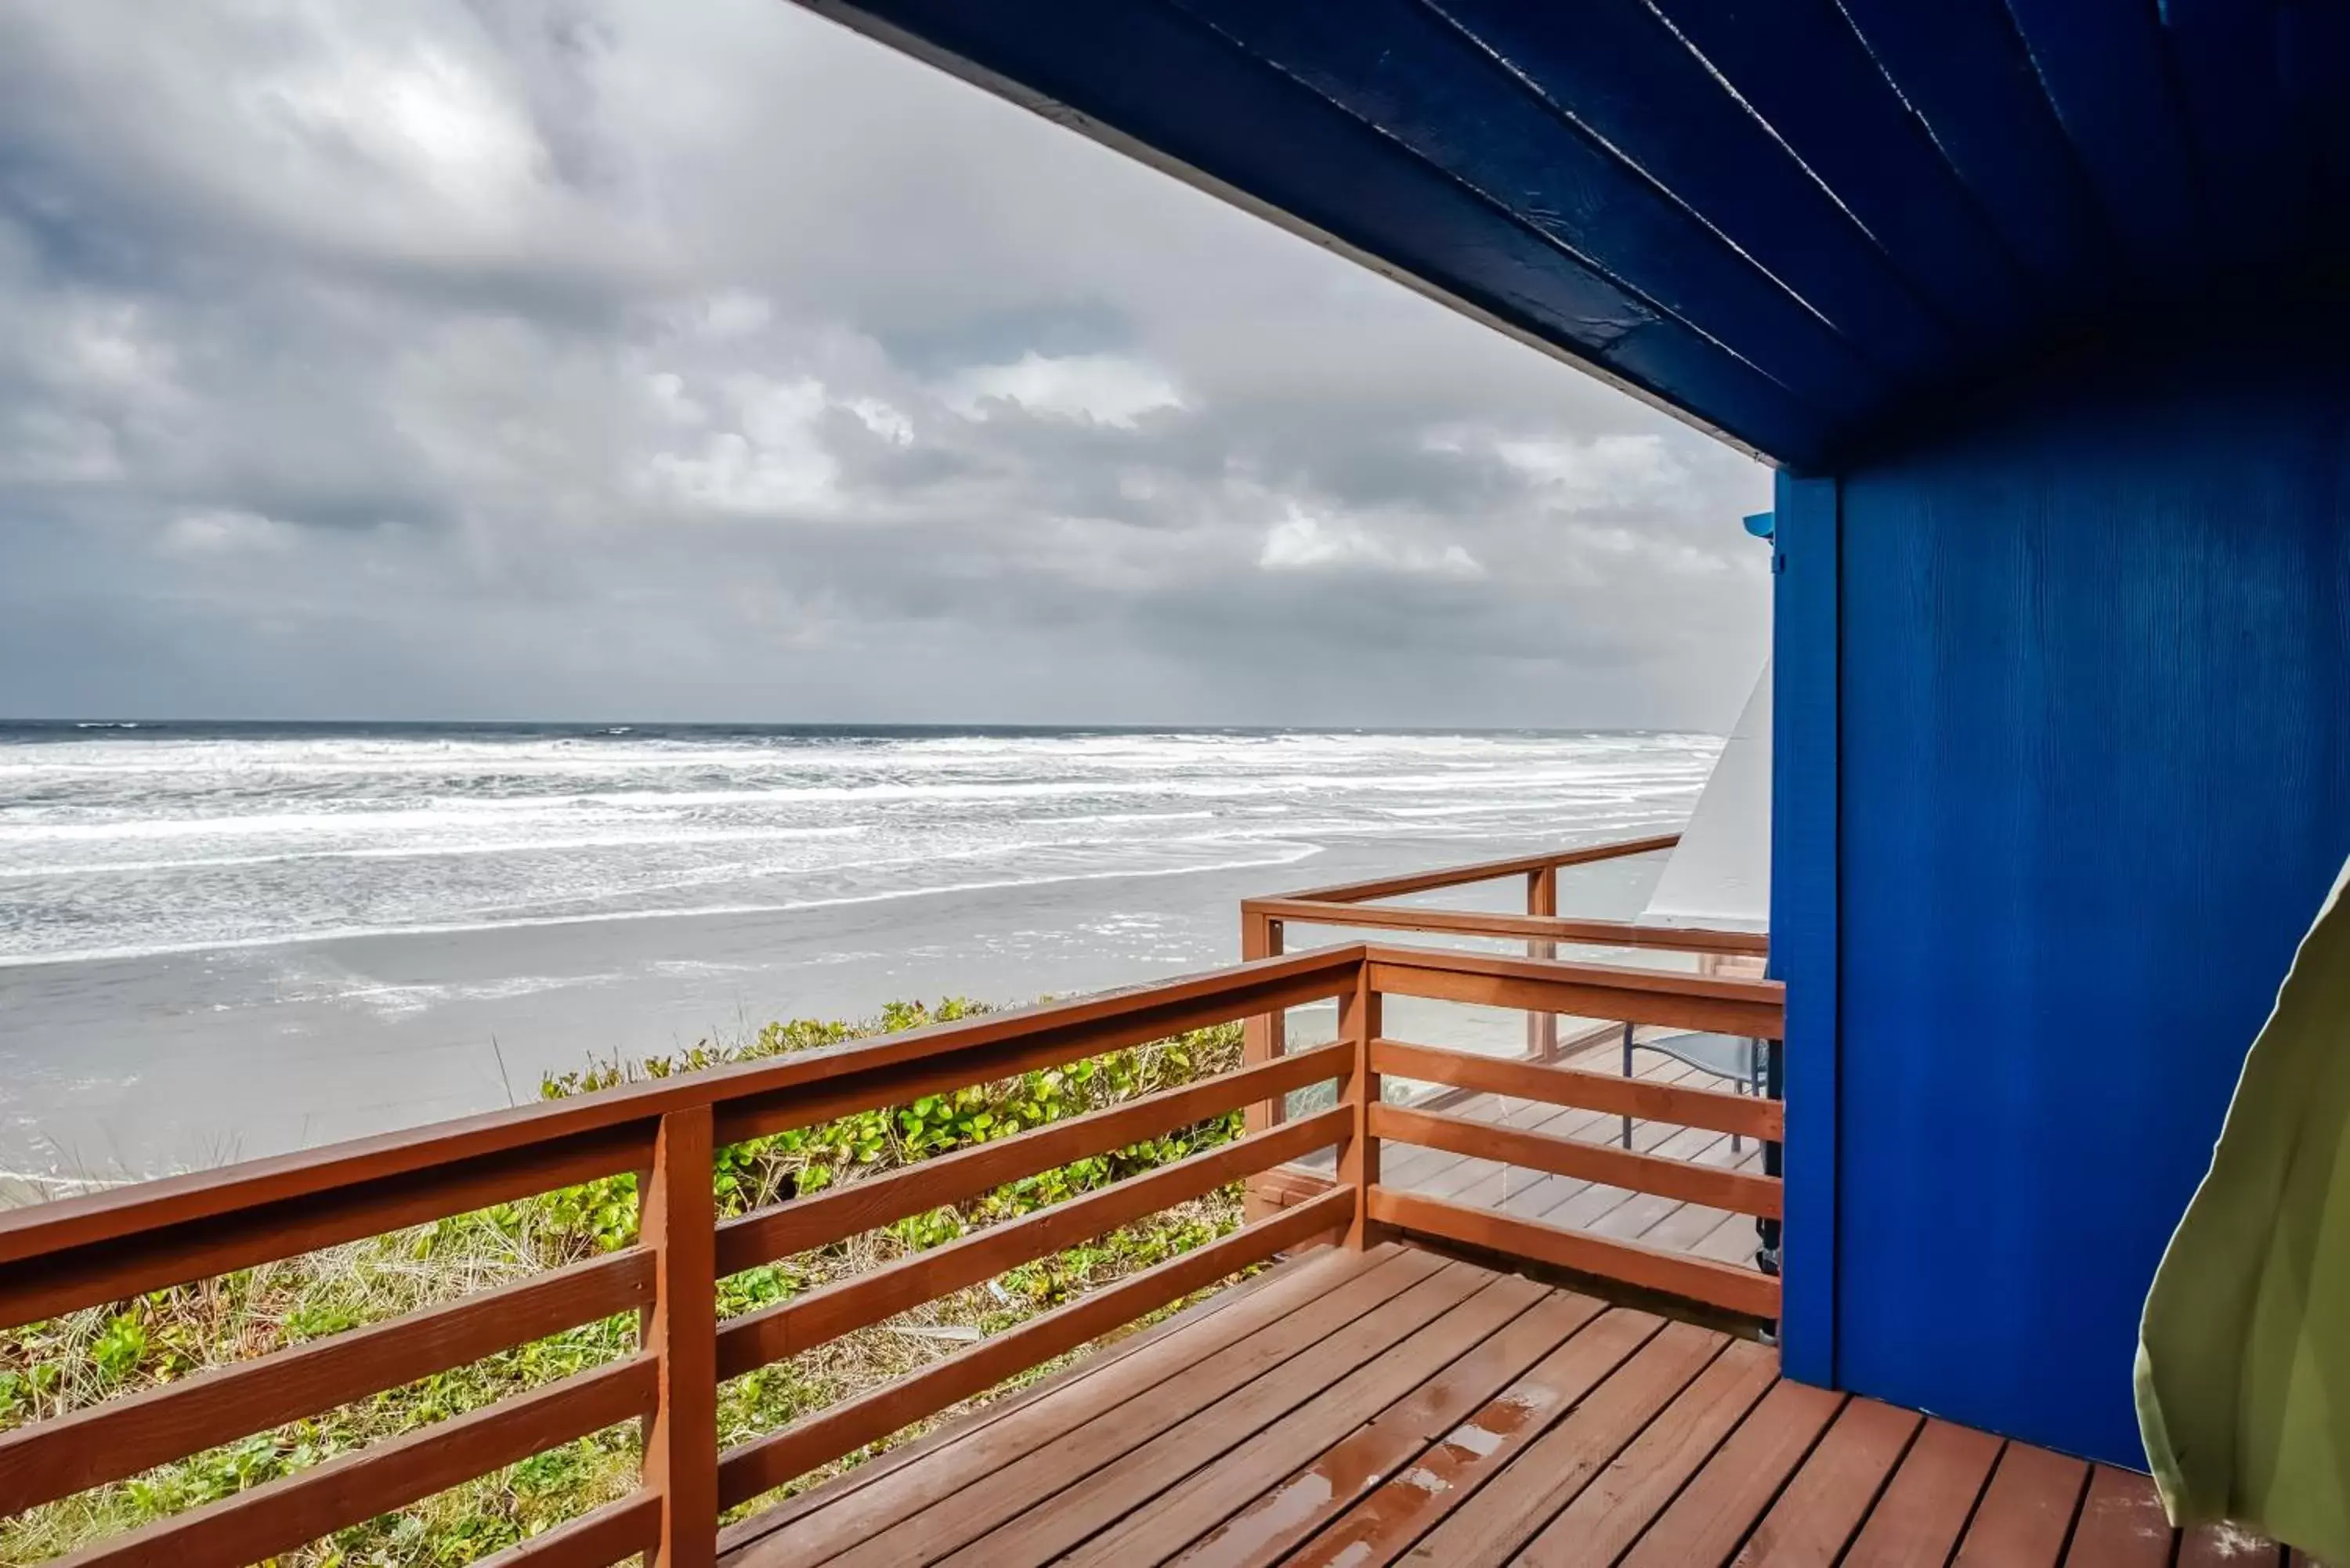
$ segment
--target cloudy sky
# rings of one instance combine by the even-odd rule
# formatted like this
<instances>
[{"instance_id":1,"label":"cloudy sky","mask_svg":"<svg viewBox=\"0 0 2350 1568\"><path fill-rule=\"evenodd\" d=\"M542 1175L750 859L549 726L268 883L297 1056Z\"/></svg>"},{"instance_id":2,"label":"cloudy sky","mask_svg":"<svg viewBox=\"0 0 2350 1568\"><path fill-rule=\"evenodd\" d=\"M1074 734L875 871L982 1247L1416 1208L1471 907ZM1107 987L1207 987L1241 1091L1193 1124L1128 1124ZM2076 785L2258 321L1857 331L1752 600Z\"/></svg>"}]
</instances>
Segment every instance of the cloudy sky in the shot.
<instances>
[{"instance_id":1,"label":"cloudy sky","mask_svg":"<svg viewBox=\"0 0 2350 1568\"><path fill-rule=\"evenodd\" d=\"M1737 519L1769 504L1764 471L1565 367L1191 190L776 0L362 5L74 3L0 7L0 713L26 716L449 717L1728 726L1768 639L1768 560Z\"/></svg>"}]
</instances>

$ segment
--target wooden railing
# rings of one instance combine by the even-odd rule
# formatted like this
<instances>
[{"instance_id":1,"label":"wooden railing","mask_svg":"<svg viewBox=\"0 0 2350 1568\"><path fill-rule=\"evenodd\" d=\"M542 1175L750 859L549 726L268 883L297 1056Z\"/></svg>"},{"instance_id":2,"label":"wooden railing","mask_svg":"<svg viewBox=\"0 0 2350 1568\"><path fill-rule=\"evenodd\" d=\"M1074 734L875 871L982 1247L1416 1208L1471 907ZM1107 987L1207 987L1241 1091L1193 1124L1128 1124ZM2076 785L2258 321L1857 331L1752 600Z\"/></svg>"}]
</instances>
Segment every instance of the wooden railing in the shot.
<instances>
[{"instance_id":1,"label":"wooden railing","mask_svg":"<svg viewBox=\"0 0 2350 1568\"><path fill-rule=\"evenodd\" d=\"M1753 1270L1392 1188L1380 1181L1379 1144L1397 1142L1775 1220L1781 1217L1781 1180L1388 1101L1380 1081L1397 1078L1777 1141L1784 1137L1783 1108L1776 1101L1398 1041L1378 1027L1386 996L1417 997L1775 1040L1783 1032L1782 989L1773 981L1417 949L1365 947L1368 1026L1360 1093L1367 1106L1358 1180L1342 1166L1333 1189L1363 1189L1362 1223L1375 1231L1384 1226L1705 1304L1747 1317L1773 1321L1778 1313L1778 1281Z\"/></svg>"},{"instance_id":2,"label":"wooden railing","mask_svg":"<svg viewBox=\"0 0 2350 1568\"><path fill-rule=\"evenodd\" d=\"M1715 1029L1776 1043L1783 1033L1776 985L1757 984L1770 947L1767 933L1559 916L1559 875L1576 867L1673 850L1679 836L1662 835L1449 867L1242 902L1242 948L1245 959L1281 957L1295 926L1522 941L1527 959L1548 964L1564 946L1639 950L1691 956L1695 973L1649 975L1650 990L1627 981L1640 971L1592 964L1544 970L1552 981L1570 971L1613 978L1607 984L1484 986L1456 979L1443 999L1519 1008L1526 1014L1524 1060L1380 1042L1390 1064L1376 1069L1444 1088L1414 1109L1384 1106L1379 1119L1390 1138L1509 1166L1743 1212L1775 1222L1776 1147L1765 1154L1767 1176L1749 1176L1538 1134L1520 1134L1444 1114L1449 1105L1485 1094L1621 1115L1627 1146L1634 1119L1721 1131L1774 1146L1781 1141L1783 1114L1773 1101L1649 1083L1631 1076L1630 1060L1638 1025ZM1366 1207L1371 1221L1379 1205L1457 1231L1472 1226L1500 1251L1644 1284L1754 1316L1776 1315L1776 1282L1679 1258L1607 1252L1604 1238L1562 1240L1519 1229L1525 1222L1420 1196L1390 1192ZM1379 902L1508 879L1523 879L1524 913ZM1248 1212L1258 1216L1319 1196L1332 1185L1329 1175L1280 1168L1252 1180ZM1647 998L1734 994L1759 1002L1729 1027ZM1285 1016L1274 1012L1248 1020L1243 1057L1251 1064L1281 1058L1285 1047ZM1623 1039L1627 1069L1623 1076L1549 1066L1596 1043ZM1259 1131L1280 1124L1285 1103L1275 1098L1250 1106L1247 1125ZM1427 960L1458 974L1478 967L1464 954ZM1395 1052L1408 1052L1424 1072L1405 1072L1393 1064ZM1562 1037L1562 1017L1581 1020L1581 1028Z\"/></svg>"},{"instance_id":3,"label":"wooden railing","mask_svg":"<svg viewBox=\"0 0 2350 1568\"><path fill-rule=\"evenodd\" d=\"M1561 870L1674 849L1679 835L1663 835L1472 863L1242 901L1241 947L1244 961L1280 956L1291 925L1403 931L1461 938L1523 939L1528 958L1549 959L1564 945L1666 950L1734 961L1767 956L1769 939L1762 933L1558 916L1558 877ZM1385 904L1378 900L1519 877L1525 887L1523 914ZM1253 1063L1282 1054L1284 1019L1277 1013L1249 1020L1245 1053ZM1528 1054L1547 1060L1561 1049L1555 1014L1528 1014ZM1251 1126L1268 1126L1279 1117L1278 1105L1252 1106Z\"/></svg>"},{"instance_id":4,"label":"wooden railing","mask_svg":"<svg viewBox=\"0 0 2350 1568\"><path fill-rule=\"evenodd\" d=\"M643 1421L639 1490L506 1553L515 1563L604 1565L642 1552L665 1568L712 1563L721 1512L1278 1253L1334 1235L1358 1246L1397 1230L1482 1248L1769 1318L1777 1311L1773 1280L1386 1189L1378 1179L1382 1141L1449 1147L1775 1215L1778 1183L1552 1137L1382 1103L1380 1075L1399 1075L1779 1137L1776 1106L1401 1043L1379 1026L1386 995L1442 998L1777 1035L1778 988L1764 982L1358 944L1276 958L1160 984L924 1029L884 1040L686 1075L0 1214L0 1326L27 1324L617 1173L639 1171L642 1210L637 1240L624 1250L501 1288L203 1373L0 1434L0 1513L26 1510L621 1312L641 1314L634 1355L113 1537L71 1560L76 1565L245 1563L284 1552L617 1422ZM743 1140L1093 1056L1202 1026L1336 1000L1338 1039L729 1220L715 1217L712 1153ZM764 1436L718 1450L718 1384L1243 1179L1332 1147L1338 1179L1327 1190ZM1326 1082L1337 1085L1333 1105L723 1323L718 1280L1184 1126Z\"/></svg>"}]
</instances>

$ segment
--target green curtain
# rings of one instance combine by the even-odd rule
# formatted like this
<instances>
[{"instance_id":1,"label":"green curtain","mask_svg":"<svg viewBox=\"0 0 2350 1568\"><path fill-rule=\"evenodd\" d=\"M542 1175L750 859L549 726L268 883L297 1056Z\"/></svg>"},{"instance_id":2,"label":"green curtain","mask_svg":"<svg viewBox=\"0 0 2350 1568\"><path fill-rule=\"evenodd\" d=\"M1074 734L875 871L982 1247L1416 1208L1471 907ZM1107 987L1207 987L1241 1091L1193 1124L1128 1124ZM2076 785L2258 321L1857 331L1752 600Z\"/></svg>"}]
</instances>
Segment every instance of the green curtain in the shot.
<instances>
[{"instance_id":1,"label":"green curtain","mask_svg":"<svg viewBox=\"0 0 2350 1568\"><path fill-rule=\"evenodd\" d=\"M2344 898L2346 866L2296 956L2270 1019L2251 1045L2210 1167L2165 1252L2146 1304L2136 1370L2137 1408L2151 1469L2175 1523L2230 1519L2328 1562L2350 1564L2350 909Z\"/></svg>"}]
</instances>

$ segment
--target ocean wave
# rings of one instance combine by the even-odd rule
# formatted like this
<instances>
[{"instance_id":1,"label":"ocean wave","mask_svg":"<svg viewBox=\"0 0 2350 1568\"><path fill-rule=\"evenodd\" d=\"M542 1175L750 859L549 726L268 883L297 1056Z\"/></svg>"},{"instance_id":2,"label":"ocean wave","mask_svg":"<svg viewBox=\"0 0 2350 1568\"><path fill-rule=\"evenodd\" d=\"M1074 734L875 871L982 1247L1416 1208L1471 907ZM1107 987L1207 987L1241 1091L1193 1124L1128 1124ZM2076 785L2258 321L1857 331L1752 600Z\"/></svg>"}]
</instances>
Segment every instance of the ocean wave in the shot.
<instances>
[{"instance_id":1,"label":"ocean wave","mask_svg":"<svg viewBox=\"0 0 2350 1568\"><path fill-rule=\"evenodd\" d=\"M250 950L379 938L458 934L654 919L670 919L790 913L931 897L1124 878L1155 878L1295 864L1321 852L1318 846L1300 845L1285 854L1172 867L1140 868L1128 867L892 888L808 899L723 903L681 908L657 908L461 921L419 922L375 927L352 927L309 932L106 948L88 948L52 953L0 954L0 969L57 964L130 961L204 952Z\"/></svg>"},{"instance_id":2,"label":"ocean wave","mask_svg":"<svg viewBox=\"0 0 2350 1568\"><path fill-rule=\"evenodd\" d=\"M1434 843L1578 841L1664 826L1685 816L1721 742L1703 736L1118 732L1045 734L679 736L656 726L614 725L556 735L358 733L215 736L172 732L31 739L0 726L0 958L9 965L557 921L674 918L678 910L763 911L1097 876L1179 875L1201 864L1276 866L1309 846L1397 836Z\"/></svg>"}]
</instances>

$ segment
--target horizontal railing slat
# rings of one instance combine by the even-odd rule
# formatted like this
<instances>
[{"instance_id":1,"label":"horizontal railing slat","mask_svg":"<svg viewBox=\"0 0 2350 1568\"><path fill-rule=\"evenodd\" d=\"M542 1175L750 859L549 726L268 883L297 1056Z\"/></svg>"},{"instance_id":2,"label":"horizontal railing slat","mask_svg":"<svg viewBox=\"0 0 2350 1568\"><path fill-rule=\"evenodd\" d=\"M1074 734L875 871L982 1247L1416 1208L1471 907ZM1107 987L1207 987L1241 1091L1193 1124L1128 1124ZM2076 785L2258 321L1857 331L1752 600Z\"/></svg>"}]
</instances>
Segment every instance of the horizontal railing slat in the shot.
<instances>
[{"instance_id":1,"label":"horizontal railing slat","mask_svg":"<svg viewBox=\"0 0 2350 1568\"><path fill-rule=\"evenodd\" d=\"M1378 946L1366 948L1373 989L1388 995L1405 995L1526 1011L1665 1025L1775 1040L1783 1036L1783 992L1780 982L1670 972L1627 967Z\"/></svg>"},{"instance_id":2,"label":"horizontal railing slat","mask_svg":"<svg viewBox=\"0 0 2350 1568\"><path fill-rule=\"evenodd\" d=\"M718 1335L718 1372L722 1380L733 1377L1000 1273L1009 1268L1093 1238L1225 1184L1343 1140L1352 1125L1348 1108L1334 1107L1129 1179L723 1324Z\"/></svg>"},{"instance_id":3,"label":"horizontal railing slat","mask_svg":"<svg viewBox=\"0 0 2350 1568\"><path fill-rule=\"evenodd\" d=\"M1351 902L1394 897L1534 872L1670 849L1679 843L1679 835L1673 834L1451 867L1356 883L1303 890L1289 896L1295 898L1320 902Z\"/></svg>"},{"instance_id":4,"label":"horizontal railing slat","mask_svg":"<svg viewBox=\"0 0 2350 1568\"><path fill-rule=\"evenodd\" d=\"M1608 1279L1759 1319L1771 1320L1779 1316L1779 1282L1757 1272L1706 1259L1677 1253L1385 1188L1370 1189L1366 1210L1373 1221L1492 1252L1544 1263L1596 1278Z\"/></svg>"},{"instance_id":5,"label":"horizontal railing slat","mask_svg":"<svg viewBox=\"0 0 2350 1568\"><path fill-rule=\"evenodd\" d=\"M1567 917L1458 910L1320 900L1300 898L1247 899L1243 911L1295 924L1321 924L1358 929L1384 929L1599 945L1762 956L1769 952L1769 938L1763 933L1711 929L1655 926Z\"/></svg>"},{"instance_id":6,"label":"horizontal railing slat","mask_svg":"<svg viewBox=\"0 0 2350 1568\"><path fill-rule=\"evenodd\" d=\"M742 1216L721 1226L717 1242L717 1272L724 1276L983 1193L1015 1180L1112 1150L1245 1106L1344 1075L1350 1065L1352 1045L1335 1043L989 1142Z\"/></svg>"},{"instance_id":7,"label":"horizontal railing slat","mask_svg":"<svg viewBox=\"0 0 2350 1568\"><path fill-rule=\"evenodd\" d=\"M1353 1189L1340 1189L1287 1210L1037 1316L884 1386L815 1413L781 1431L727 1451L719 1460L720 1507L731 1508L1097 1337L1158 1308L1286 1249L1348 1224L1356 1204Z\"/></svg>"},{"instance_id":8,"label":"horizontal railing slat","mask_svg":"<svg viewBox=\"0 0 2350 1568\"><path fill-rule=\"evenodd\" d=\"M1375 1104L1368 1108L1369 1131L1376 1137L1767 1218L1782 1216L1782 1186L1779 1179L1459 1116Z\"/></svg>"},{"instance_id":9,"label":"horizontal railing slat","mask_svg":"<svg viewBox=\"0 0 2350 1568\"><path fill-rule=\"evenodd\" d=\"M605 1568L650 1549L658 1537L661 1503L659 1494L640 1490L507 1548L476 1564L482 1568Z\"/></svg>"},{"instance_id":10,"label":"horizontal railing slat","mask_svg":"<svg viewBox=\"0 0 2350 1568\"><path fill-rule=\"evenodd\" d=\"M885 1083L880 1070L1014 1041L1059 1035L1108 1039L1128 1032L1119 1026L1163 1015L1234 1018L1263 1007L1262 991L1302 988L1308 994L1331 995L1350 980L1358 951L1336 948L1263 960L1177 979L939 1024L870 1040L641 1083L558 1101L542 1103L0 1212L0 1264L234 1213L406 1173L440 1169L484 1156L525 1150L579 1134L652 1123L668 1112L702 1104L723 1106L832 1085L853 1075ZM732 1136L722 1116L721 1138Z\"/></svg>"},{"instance_id":11,"label":"horizontal railing slat","mask_svg":"<svg viewBox=\"0 0 2350 1568\"><path fill-rule=\"evenodd\" d=\"M236 1365L215 1369L0 1435L0 1514L13 1513L469 1363L499 1351L647 1303L651 1298L651 1258L633 1249Z\"/></svg>"},{"instance_id":12,"label":"horizontal railing slat","mask_svg":"<svg viewBox=\"0 0 2350 1568\"><path fill-rule=\"evenodd\" d=\"M383 1514L555 1446L653 1410L656 1394L657 1364L642 1356L583 1373L462 1417L437 1423L104 1542L58 1563L59 1568L190 1568L192 1564L255 1563Z\"/></svg>"},{"instance_id":13,"label":"horizontal railing slat","mask_svg":"<svg viewBox=\"0 0 2350 1568\"><path fill-rule=\"evenodd\" d=\"M829 1081L723 1100L715 1106L717 1139L722 1146L822 1122L856 1112L1009 1076L1035 1068L1056 1066L1269 1010L1276 1011L1331 997L1343 988L1326 964L1300 976L1272 976L1206 994L1130 1010L1109 1022L1034 1030L954 1054L934 1054L902 1063L842 1072Z\"/></svg>"},{"instance_id":14,"label":"horizontal railing slat","mask_svg":"<svg viewBox=\"0 0 2350 1568\"><path fill-rule=\"evenodd\" d=\"M650 1158L653 1123L625 1123L566 1136L556 1140L346 1183L335 1189L158 1227L144 1226L118 1236L0 1262L0 1327L15 1326L361 1239L634 1168Z\"/></svg>"},{"instance_id":15,"label":"horizontal railing slat","mask_svg":"<svg viewBox=\"0 0 2350 1568\"><path fill-rule=\"evenodd\" d=\"M1372 1066L1385 1075L1754 1137L1761 1141L1781 1141L1784 1133L1784 1105L1761 1096L1750 1096L1383 1039L1371 1043Z\"/></svg>"}]
</instances>

